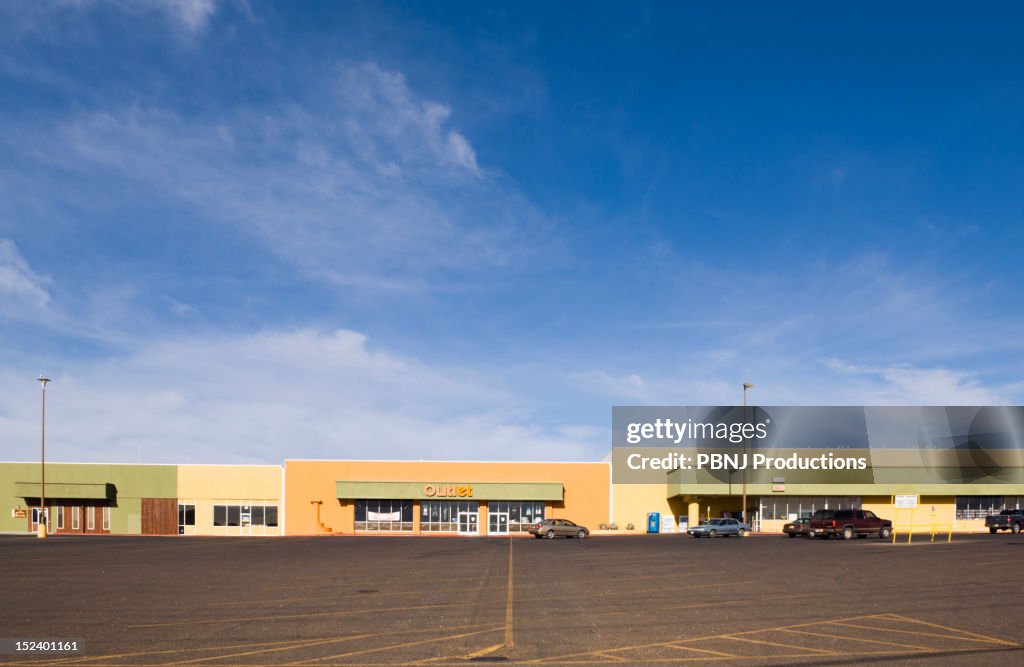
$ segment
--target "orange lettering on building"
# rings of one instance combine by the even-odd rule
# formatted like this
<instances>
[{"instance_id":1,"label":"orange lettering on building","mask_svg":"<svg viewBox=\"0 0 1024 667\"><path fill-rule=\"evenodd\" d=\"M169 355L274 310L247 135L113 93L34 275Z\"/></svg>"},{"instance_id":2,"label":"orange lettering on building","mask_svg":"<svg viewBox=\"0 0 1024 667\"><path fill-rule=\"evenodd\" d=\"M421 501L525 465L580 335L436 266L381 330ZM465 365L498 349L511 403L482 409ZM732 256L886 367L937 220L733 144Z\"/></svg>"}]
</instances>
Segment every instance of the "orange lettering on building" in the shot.
<instances>
[{"instance_id":1,"label":"orange lettering on building","mask_svg":"<svg viewBox=\"0 0 1024 667\"><path fill-rule=\"evenodd\" d=\"M425 497L456 498L454 497L469 498L473 497L473 487L469 485L441 484L434 485L429 484L424 486L422 492Z\"/></svg>"}]
</instances>

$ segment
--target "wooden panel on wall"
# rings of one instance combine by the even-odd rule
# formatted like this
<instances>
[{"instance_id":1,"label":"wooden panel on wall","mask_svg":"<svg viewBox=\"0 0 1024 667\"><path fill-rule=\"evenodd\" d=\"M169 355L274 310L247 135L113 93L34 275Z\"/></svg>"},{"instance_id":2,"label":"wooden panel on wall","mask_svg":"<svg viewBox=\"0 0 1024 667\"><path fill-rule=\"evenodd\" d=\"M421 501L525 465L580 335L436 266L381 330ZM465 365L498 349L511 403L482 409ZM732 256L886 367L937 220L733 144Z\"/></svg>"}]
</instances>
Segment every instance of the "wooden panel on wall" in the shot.
<instances>
[{"instance_id":1,"label":"wooden panel on wall","mask_svg":"<svg viewBox=\"0 0 1024 667\"><path fill-rule=\"evenodd\" d=\"M141 502L142 518L142 534L176 535L178 531L177 522L177 499L151 498L143 498Z\"/></svg>"}]
</instances>

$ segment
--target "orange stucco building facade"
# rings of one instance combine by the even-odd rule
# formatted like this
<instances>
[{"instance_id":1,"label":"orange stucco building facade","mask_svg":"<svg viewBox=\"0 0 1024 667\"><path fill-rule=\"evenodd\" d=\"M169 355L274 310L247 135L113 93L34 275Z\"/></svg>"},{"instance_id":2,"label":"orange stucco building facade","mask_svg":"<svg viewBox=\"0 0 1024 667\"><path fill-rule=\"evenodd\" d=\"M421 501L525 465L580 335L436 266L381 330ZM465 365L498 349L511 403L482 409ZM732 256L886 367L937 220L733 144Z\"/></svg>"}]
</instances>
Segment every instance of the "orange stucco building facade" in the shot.
<instances>
[{"instance_id":1,"label":"orange stucco building facade","mask_svg":"<svg viewBox=\"0 0 1024 667\"><path fill-rule=\"evenodd\" d=\"M609 463L384 461L286 460L284 465L286 526L288 535L376 533L416 535L442 533L482 535L523 533L538 518L566 518L594 529L611 518L611 471Z\"/></svg>"}]
</instances>

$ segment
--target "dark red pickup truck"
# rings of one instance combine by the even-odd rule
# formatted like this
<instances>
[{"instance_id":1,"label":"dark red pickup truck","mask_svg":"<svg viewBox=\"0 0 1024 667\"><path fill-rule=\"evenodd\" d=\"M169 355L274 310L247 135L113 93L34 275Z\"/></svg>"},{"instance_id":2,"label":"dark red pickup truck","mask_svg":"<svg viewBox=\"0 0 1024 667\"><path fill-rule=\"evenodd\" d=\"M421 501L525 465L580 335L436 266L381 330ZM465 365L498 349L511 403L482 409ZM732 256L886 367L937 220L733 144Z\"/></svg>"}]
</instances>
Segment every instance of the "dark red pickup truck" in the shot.
<instances>
[{"instance_id":1,"label":"dark red pickup truck","mask_svg":"<svg viewBox=\"0 0 1024 667\"><path fill-rule=\"evenodd\" d=\"M809 529L809 535L813 537L827 538L833 535L839 535L846 539L851 539L855 536L859 538L863 538L869 535L877 535L884 540L892 536L892 521L877 517L872 511L848 509L838 509L836 510L818 510L811 518Z\"/></svg>"},{"instance_id":2,"label":"dark red pickup truck","mask_svg":"<svg viewBox=\"0 0 1024 667\"><path fill-rule=\"evenodd\" d=\"M986 517L985 523L991 533L995 533L1000 530L1010 530L1015 534L1019 534L1024 523L1024 510L1012 509L1014 510L1003 510L999 514Z\"/></svg>"}]
</instances>

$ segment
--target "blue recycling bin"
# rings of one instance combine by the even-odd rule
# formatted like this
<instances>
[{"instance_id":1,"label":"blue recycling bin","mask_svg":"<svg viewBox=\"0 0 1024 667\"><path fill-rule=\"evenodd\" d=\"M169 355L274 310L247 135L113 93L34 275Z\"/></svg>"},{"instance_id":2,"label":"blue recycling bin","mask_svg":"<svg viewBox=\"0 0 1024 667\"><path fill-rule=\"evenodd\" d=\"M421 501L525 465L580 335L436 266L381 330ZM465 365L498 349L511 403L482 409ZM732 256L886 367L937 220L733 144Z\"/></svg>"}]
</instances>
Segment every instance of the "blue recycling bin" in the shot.
<instances>
[{"instance_id":1,"label":"blue recycling bin","mask_svg":"<svg viewBox=\"0 0 1024 667\"><path fill-rule=\"evenodd\" d=\"M647 514L647 533L660 533L660 525L661 521L659 512L652 512Z\"/></svg>"}]
</instances>

